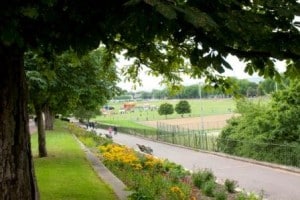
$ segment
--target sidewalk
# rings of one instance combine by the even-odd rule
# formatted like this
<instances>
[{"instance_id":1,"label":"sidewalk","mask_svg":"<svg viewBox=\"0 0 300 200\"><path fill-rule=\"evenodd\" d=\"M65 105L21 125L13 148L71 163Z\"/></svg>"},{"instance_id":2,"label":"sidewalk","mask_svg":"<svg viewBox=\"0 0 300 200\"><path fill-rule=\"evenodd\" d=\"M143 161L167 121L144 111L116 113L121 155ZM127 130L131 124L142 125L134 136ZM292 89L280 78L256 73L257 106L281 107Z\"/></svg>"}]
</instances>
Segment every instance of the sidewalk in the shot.
<instances>
[{"instance_id":1,"label":"sidewalk","mask_svg":"<svg viewBox=\"0 0 300 200\"><path fill-rule=\"evenodd\" d=\"M29 122L29 130L30 134L32 134L37 131L37 128L35 123L34 120L30 119Z\"/></svg>"},{"instance_id":2,"label":"sidewalk","mask_svg":"<svg viewBox=\"0 0 300 200\"><path fill-rule=\"evenodd\" d=\"M95 171L101 179L105 182L113 189L119 200L125 200L129 198L126 198L130 195L130 191L126 190L126 187L122 181L120 180L104 166L102 162L100 162L99 158L96 157L89 149L85 147L86 146L75 137L77 136L74 136L74 137L80 145L86 154L87 159L88 159L92 166Z\"/></svg>"}]
</instances>

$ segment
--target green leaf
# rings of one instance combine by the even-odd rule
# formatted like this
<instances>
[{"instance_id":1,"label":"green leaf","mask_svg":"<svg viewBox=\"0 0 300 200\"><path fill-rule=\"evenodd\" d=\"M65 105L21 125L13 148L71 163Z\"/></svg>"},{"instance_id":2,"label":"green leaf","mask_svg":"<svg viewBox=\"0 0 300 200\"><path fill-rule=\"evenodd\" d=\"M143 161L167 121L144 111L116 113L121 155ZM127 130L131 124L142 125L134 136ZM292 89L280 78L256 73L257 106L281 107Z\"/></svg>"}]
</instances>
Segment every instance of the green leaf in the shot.
<instances>
[{"instance_id":1,"label":"green leaf","mask_svg":"<svg viewBox=\"0 0 300 200\"><path fill-rule=\"evenodd\" d=\"M158 12L162 14L162 15L168 19L170 19L171 20L176 19L177 15L175 10L170 6L166 5L162 3L158 3L155 7Z\"/></svg>"},{"instance_id":2,"label":"green leaf","mask_svg":"<svg viewBox=\"0 0 300 200\"><path fill-rule=\"evenodd\" d=\"M25 8L21 8L21 13L25 16L32 19L36 19L39 15L37 8L33 7L27 7Z\"/></svg>"},{"instance_id":3,"label":"green leaf","mask_svg":"<svg viewBox=\"0 0 300 200\"><path fill-rule=\"evenodd\" d=\"M221 66L223 65L217 64L213 66L216 71L220 73L224 73L225 71L223 67Z\"/></svg>"},{"instance_id":4,"label":"green leaf","mask_svg":"<svg viewBox=\"0 0 300 200\"><path fill-rule=\"evenodd\" d=\"M205 30L210 31L217 28L218 26L215 22L210 16L205 13L201 11L197 8L193 7L188 7L181 9L177 8L177 9L185 14L185 20L190 23L194 25L197 28L202 28Z\"/></svg>"},{"instance_id":5,"label":"green leaf","mask_svg":"<svg viewBox=\"0 0 300 200\"><path fill-rule=\"evenodd\" d=\"M222 57L221 56L221 61L223 66L228 69L233 70L230 64Z\"/></svg>"},{"instance_id":6,"label":"green leaf","mask_svg":"<svg viewBox=\"0 0 300 200\"><path fill-rule=\"evenodd\" d=\"M250 75L252 75L254 71L253 72L253 68L252 63L247 63L247 64L244 71Z\"/></svg>"},{"instance_id":7,"label":"green leaf","mask_svg":"<svg viewBox=\"0 0 300 200\"><path fill-rule=\"evenodd\" d=\"M132 6L137 4L141 2L143 0L131 0L127 1L124 5L127 6Z\"/></svg>"}]
</instances>

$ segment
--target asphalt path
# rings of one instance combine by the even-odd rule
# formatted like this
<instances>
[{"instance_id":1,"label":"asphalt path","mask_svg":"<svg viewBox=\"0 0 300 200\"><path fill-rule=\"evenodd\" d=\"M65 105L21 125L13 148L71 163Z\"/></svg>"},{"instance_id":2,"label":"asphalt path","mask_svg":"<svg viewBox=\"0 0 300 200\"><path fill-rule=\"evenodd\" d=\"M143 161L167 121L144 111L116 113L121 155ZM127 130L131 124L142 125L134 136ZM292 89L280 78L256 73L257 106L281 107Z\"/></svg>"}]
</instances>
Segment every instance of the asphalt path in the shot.
<instances>
[{"instance_id":1,"label":"asphalt path","mask_svg":"<svg viewBox=\"0 0 300 200\"><path fill-rule=\"evenodd\" d=\"M189 170L196 171L200 169L210 169L220 182L228 179L237 181L239 187L247 192L253 192L257 194L263 194L264 199L273 200L300 200L300 174L280 169L274 168L237 160L216 155L208 153L200 152L194 150L152 141L138 137L120 133L113 136L113 141L120 144L139 150L136 144L141 144L149 146L153 149L153 155L157 157L171 161L181 165ZM97 130L97 132L106 133L105 130Z\"/></svg>"},{"instance_id":2,"label":"asphalt path","mask_svg":"<svg viewBox=\"0 0 300 200\"><path fill-rule=\"evenodd\" d=\"M37 131L37 128L34 121L33 120L29 120L29 124L28 127L29 125L29 130L30 134L32 134Z\"/></svg>"}]
</instances>

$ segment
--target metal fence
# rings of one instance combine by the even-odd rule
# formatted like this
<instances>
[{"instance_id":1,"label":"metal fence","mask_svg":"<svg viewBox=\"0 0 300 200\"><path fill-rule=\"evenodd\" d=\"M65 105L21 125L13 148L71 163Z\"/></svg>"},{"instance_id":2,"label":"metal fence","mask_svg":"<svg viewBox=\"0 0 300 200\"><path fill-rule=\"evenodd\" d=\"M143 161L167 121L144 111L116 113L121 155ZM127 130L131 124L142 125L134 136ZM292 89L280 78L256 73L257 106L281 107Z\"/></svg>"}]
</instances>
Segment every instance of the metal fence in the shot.
<instances>
[{"instance_id":1,"label":"metal fence","mask_svg":"<svg viewBox=\"0 0 300 200\"><path fill-rule=\"evenodd\" d=\"M270 143L250 142L246 140L230 140L226 139L216 138L216 147L218 148L213 151L218 151L226 153L232 155L249 158L257 160L289 166L300 167L300 144L290 145L278 144Z\"/></svg>"},{"instance_id":2,"label":"metal fence","mask_svg":"<svg viewBox=\"0 0 300 200\"><path fill-rule=\"evenodd\" d=\"M191 123L179 124L173 125L175 124L170 124L162 122L157 121L157 129L160 130L172 131L179 132L188 132L192 130L200 131L201 130L209 131L210 132L214 130L220 130L225 126L227 122L224 120L220 120L218 121L206 121L199 123L194 123L196 122Z\"/></svg>"}]
</instances>

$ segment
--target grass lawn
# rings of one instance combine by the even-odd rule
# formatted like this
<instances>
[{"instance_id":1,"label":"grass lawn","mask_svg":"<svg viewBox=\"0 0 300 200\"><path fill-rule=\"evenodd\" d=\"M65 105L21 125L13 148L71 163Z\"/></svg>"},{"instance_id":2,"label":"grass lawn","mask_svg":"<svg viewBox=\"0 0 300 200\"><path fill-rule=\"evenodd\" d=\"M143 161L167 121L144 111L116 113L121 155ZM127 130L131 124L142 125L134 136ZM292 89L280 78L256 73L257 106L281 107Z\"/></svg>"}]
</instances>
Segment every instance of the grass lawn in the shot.
<instances>
[{"instance_id":1,"label":"grass lawn","mask_svg":"<svg viewBox=\"0 0 300 200\"><path fill-rule=\"evenodd\" d=\"M156 130L155 128L147 126L137 122L125 119L120 119L116 120L112 119L109 119L105 120L100 120L102 121L94 120L101 124L111 125L115 125L121 127L137 129L148 130Z\"/></svg>"},{"instance_id":2,"label":"grass lawn","mask_svg":"<svg viewBox=\"0 0 300 200\"><path fill-rule=\"evenodd\" d=\"M154 120L152 121L163 120L167 117L159 115L157 110L143 110L137 109L133 112L129 112L124 114L120 114L118 110L123 109L124 102L115 102L111 101L108 105L114 107L115 114L97 116L92 120L96 121L100 123L111 124L124 127L147 129L147 128L138 122ZM234 113L236 109L236 104L235 99L229 98L219 99L187 99L191 107L191 113L183 115L185 118L194 117L207 116L227 114ZM135 102L136 106L148 105L155 106L159 107L162 103L170 103L174 106L181 100L177 99L169 99L167 100L155 100L141 101ZM267 102L268 98L264 97L250 99L253 101L260 102ZM178 114L174 111L173 115L168 115L167 119L181 118L181 114Z\"/></svg>"},{"instance_id":3,"label":"grass lawn","mask_svg":"<svg viewBox=\"0 0 300 200\"><path fill-rule=\"evenodd\" d=\"M35 168L40 194L42 200L92 200L96 199L111 200L117 199L111 188L102 181L93 170L86 159L84 154L79 145L63 126L65 125L61 122L57 122L56 127L57 127L55 131L50 131L46 133L47 143L48 157L44 158L38 158L37 141L37 134L33 134L31 139Z\"/></svg>"},{"instance_id":4,"label":"grass lawn","mask_svg":"<svg viewBox=\"0 0 300 200\"><path fill-rule=\"evenodd\" d=\"M184 116L198 117L201 116L215 115L231 113L235 110L235 101L232 99L201 99L203 100L195 99L188 100L191 107L191 113ZM117 123L122 120L139 121L145 121L152 120L165 119L165 116L160 116L157 110L144 110L146 111L140 110L136 110L135 112L131 112L123 114L119 114L117 110L122 109L123 103L119 102L117 103L111 103L108 105L115 107L115 114L106 116L98 116L93 120L106 123ZM172 104L175 109L175 105L181 100L175 99L177 100L164 100L148 101L136 102L136 106L144 105L145 104L154 105L158 107L163 103L168 103ZM174 118L181 118L181 114L177 114L174 110L174 114L168 116L169 119Z\"/></svg>"}]
</instances>

